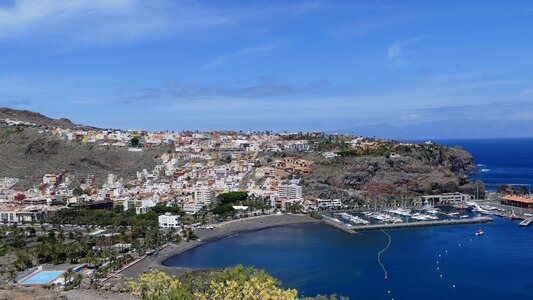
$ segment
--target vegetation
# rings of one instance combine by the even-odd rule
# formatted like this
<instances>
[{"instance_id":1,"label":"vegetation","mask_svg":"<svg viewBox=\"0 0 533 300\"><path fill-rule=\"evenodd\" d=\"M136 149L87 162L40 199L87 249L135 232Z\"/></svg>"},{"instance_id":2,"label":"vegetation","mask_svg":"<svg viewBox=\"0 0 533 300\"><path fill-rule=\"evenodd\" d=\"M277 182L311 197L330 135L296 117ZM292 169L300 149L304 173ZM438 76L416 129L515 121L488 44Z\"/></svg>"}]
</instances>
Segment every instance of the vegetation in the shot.
<instances>
[{"instance_id":1,"label":"vegetation","mask_svg":"<svg viewBox=\"0 0 533 300\"><path fill-rule=\"evenodd\" d=\"M11 234L4 241L5 245L1 249L12 249L16 258L13 264L14 270L9 270L11 279L17 272L45 263L57 264L68 263L72 264L87 263L88 267L97 269L93 279L99 279L116 270L135 258L130 254L121 254L120 244L130 244L140 256L149 250L153 250L168 242L180 243L182 238L173 227L164 233L157 227L134 226L130 228L121 227L115 236L85 236L79 231L74 231L67 234L61 229L57 230L53 229L47 231L42 228L39 234L35 234L35 229L25 231L16 227L9 228ZM69 287L78 286L82 278L71 274ZM197 238L196 234L190 229L183 232L185 239L192 240ZM18 241L26 234L26 239L22 239L23 243ZM11 245L17 245L16 249Z\"/></svg>"},{"instance_id":2,"label":"vegetation","mask_svg":"<svg viewBox=\"0 0 533 300\"><path fill-rule=\"evenodd\" d=\"M52 224L65 224L88 225L109 226L113 225L118 226L156 226L158 221L156 212L152 212L145 214L136 214L134 210L122 211L118 209L112 211L98 210L86 210L64 209L57 212L57 214L48 218L47 221Z\"/></svg>"},{"instance_id":3,"label":"vegetation","mask_svg":"<svg viewBox=\"0 0 533 300\"><path fill-rule=\"evenodd\" d=\"M51 206L65 206L65 202L57 200L54 200L51 202Z\"/></svg>"},{"instance_id":4,"label":"vegetation","mask_svg":"<svg viewBox=\"0 0 533 300\"><path fill-rule=\"evenodd\" d=\"M237 266L235 267L209 272L205 272L195 275L187 274L180 279L169 276L162 272L153 270L151 273L141 275L138 281L130 281L128 287L131 293L136 296L146 300L165 299L197 299L201 300L216 299L238 300L242 299L259 300L287 300L298 299L298 291L294 289L285 289L281 287L279 281L262 271L249 267ZM304 298L307 299L338 299L334 296L329 297L323 296L319 296L315 298Z\"/></svg>"},{"instance_id":5,"label":"vegetation","mask_svg":"<svg viewBox=\"0 0 533 300\"><path fill-rule=\"evenodd\" d=\"M217 196L217 200L222 204L234 204L239 201L243 201L247 199L249 195L245 192L227 192L229 193L224 193Z\"/></svg>"},{"instance_id":6,"label":"vegetation","mask_svg":"<svg viewBox=\"0 0 533 300\"><path fill-rule=\"evenodd\" d=\"M248 194L245 192L227 192L229 193L224 193L217 196L217 201L211 210L213 214L218 215L224 217L230 216L234 214L233 206L237 204L239 201L243 201L248 198Z\"/></svg>"},{"instance_id":7,"label":"vegetation","mask_svg":"<svg viewBox=\"0 0 533 300\"><path fill-rule=\"evenodd\" d=\"M133 137L130 141L132 147L136 147L138 146L140 141L139 142L139 138L135 137Z\"/></svg>"},{"instance_id":8,"label":"vegetation","mask_svg":"<svg viewBox=\"0 0 533 300\"><path fill-rule=\"evenodd\" d=\"M321 220L323 219L323 216L318 212L314 211L310 213L310 216L316 219Z\"/></svg>"}]
</instances>

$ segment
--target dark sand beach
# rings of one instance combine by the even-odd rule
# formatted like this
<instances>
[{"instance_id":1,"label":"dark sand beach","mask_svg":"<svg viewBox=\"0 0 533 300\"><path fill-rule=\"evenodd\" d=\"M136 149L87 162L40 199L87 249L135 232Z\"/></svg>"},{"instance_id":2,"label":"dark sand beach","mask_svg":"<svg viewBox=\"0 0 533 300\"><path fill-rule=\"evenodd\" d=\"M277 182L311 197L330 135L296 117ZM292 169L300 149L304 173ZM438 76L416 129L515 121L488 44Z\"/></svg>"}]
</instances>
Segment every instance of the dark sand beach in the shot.
<instances>
[{"instance_id":1,"label":"dark sand beach","mask_svg":"<svg viewBox=\"0 0 533 300\"><path fill-rule=\"evenodd\" d=\"M268 215L230 221L219 224L214 229L201 229L195 230L199 237L197 241L184 242L177 244L170 245L152 256L148 256L136 264L121 272L125 277L134 278L138 278L141 273L148 272L152 269L159 269L170 275L181 276L187 272L192 271L194 269L175 267L166 267L163 262L171 257L179 254L201 245L207 243L242 232L249 232L279 226L283 226L296 224L317 223L322 222L307 215L282 214L281 215Z\"/></svg>"}]
</instances>

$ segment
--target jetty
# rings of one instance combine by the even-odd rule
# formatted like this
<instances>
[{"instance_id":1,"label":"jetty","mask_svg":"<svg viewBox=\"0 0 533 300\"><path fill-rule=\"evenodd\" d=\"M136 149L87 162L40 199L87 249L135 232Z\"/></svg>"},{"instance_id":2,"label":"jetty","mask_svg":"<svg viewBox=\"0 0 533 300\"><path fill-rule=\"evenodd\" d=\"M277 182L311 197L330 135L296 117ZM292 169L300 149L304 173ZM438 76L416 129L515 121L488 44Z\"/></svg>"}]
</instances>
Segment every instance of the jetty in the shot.
<instances>
[{"instance_id":1,"label":"jetty","mask_svg":"<svg viewBox=\"0 0 533 300\"><path fill-rule=\"evenodd\" d=\"M533 224L533 219L531 218L527 218L529 219L525 219L519 223L519 226L526 227L530 225L532 222Z\"/></svg>"},{"instance_id":2,"label":"jetty","mask_svg":"<svg viewBox=\"0 0 533 300\"><path fill-rule=\"evenodd\" d=\"M325 223L338 229L351 234L364 231L372 231L390 229L412 228L423 227L443 226L450 225L461 225L470 224L487 223L492 221L493 219L489 217L474 217L476 218L460 219L445 220L425 221L416 222L394 223L379 224L359 225L351 225L338 222L335 222L330 219L324 219Z\"/></svg>"},{"instance_id":3,"label":"jetty","mask_svg":"<svg viewBox=\"0 0 533 300\"><path fill-rule=\"evenodd\" d=\"M328 225L334 228L342 231L349 234L354 234L357 232L351 229L355 226L353 226L349 224L343 223L338 221L334 221L335 219L323 216L323 222Z\"/></svg>"}]
</instances>

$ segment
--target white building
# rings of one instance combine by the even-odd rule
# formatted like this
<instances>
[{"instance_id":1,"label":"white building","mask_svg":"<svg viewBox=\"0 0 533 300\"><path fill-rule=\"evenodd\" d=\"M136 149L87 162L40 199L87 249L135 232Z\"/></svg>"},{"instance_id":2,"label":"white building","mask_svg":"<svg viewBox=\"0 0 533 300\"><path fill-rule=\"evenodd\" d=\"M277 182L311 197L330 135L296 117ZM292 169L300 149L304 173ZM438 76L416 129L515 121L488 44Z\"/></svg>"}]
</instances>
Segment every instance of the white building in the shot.
<instances>
[{"instance_id":1,"label":"white building","mask_svg":"<svg viewBox=\"0 0 533 300\"><path fill-rule=\"evenodd\" d=\"M195 193L195 197L196 203L203 205L208 205L212 203L215 199L215 195L216 195L214 190L207 188L197 188L194 193Z\"/></svg>"},{"instance_id":2,"label":"white building","mask_svg":"<svg viewBox=\"0 0 533 300\"><path fill-rule=\"evenodd\" d=\"M110 186L114 184L117 179L117 176L114 174L108 174L107 181L107 185L111 185Z\"/></svg>"},{"instance_id":3,"label":"white building","mask_svg":"<svg viewBox=\"0 0 533 300\"><path fill-rule=\"evenodd\" d=\"M202 209L203 205L198 203L197 201L193 199L193 200L186 202L183 206L183 211L184 211L188 214L195 214Z\"/></svg>"},{"instance_id":4,"label":"white building","mask_svg":"<svg viewBox=\"0 0 533 300\"><path fill-rule=\"evenodd\" d=\"M302 187L296 184L292 183L293 184L281 184L279 187L279 195L278 193L279 198L288 199L301 199L302 197Z\"/></svg>"},{"instance_id":5,"label":"white building","mask_svg":"<svg viewBox=\"0 0 533 300\"><path fill-rule=\"evenodd\" d=\"M321 209L325 209L342 208L343 205L340 199L317 199L316 202L316 206Z\"/></svg>"},{"instance_id":6,"label":"white building","mask_svg":"<svg viewBox=\"0 0 533 300\"><path fill-rule=\"evenodd\" d=\"M451 204L464 203L467 201L471 201L473 197L471 195L455 192L457 193L446 193L439 195L433 195L421 196L421 200L422 204L441 205Z\"/></svg>"},{"instance_id":7,"label":"white building","mask_svg":"<svg viewBox=\"0 0 533 300\"><path fill-rule=\"evenodd\" d=\"M0 222L5 224L16 223L24 223L37 222L42 219L44 219L47 215L47 211L41 210L32 210L0 209Z\"/></svg>"},{"instance_id":8,"label":"white building","mask_svg":"<svg viewBox=\"0 0 533 300\"><path fill-rule=\"evenodd\" d=\"M158 216L159 226L162 228L175 228L179 227L181 223L180 220L180 216L178 215L174 215L170 213L164 213L166 214Z\"/></svg>"}]
</instances>

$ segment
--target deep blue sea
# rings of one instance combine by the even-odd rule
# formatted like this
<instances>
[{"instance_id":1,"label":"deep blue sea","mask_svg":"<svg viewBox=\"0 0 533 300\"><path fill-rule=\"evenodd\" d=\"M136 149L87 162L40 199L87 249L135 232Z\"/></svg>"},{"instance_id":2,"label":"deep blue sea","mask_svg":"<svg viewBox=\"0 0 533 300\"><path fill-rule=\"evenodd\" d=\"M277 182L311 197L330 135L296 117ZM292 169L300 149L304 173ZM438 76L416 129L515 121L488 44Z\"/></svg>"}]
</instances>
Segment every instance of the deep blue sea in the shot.
<instances>
[{"instance_id":1,"label":"deep blue sea","mask_svg":"<svg viewBox=\"0 0 533 300\"><path fill-rule=\"evenodd\" d=\"M484 182L488 191L496 191L498 187L503 184L509 184L517 186L523 185L530 189L533 188L533 138L517 138L513 139L478 139L436 140L435 142L446 145L453 146L461 146L473 155L479 171L471 175L472 178L478 179Z\"/></svg>"},{"instance_id":2,"label":"deep blue sea","mask_svg":"<svg viewBox=\"0 0 533 300\"><path fill-rule=\"evenodd\" d=\"M475 232L480 225L467 225L395 230L388 231L392 238L391 247L382 254L382 260L388 272L388 279L384 280L384 273L377 261L377 253L387 245L387 236L382 232L366 232L354 235L349 235L324 225L298 225L267 229L255 232L244 233L198 247L168 260L166 265L207 268L232 266L238 264L257 267L280 279L284 287L299 289L300 295L309 296L334 293L356 299L533 299L533 226L526 228L519 227L517 222L495 217L494 222L482 225L485 232L484 236L476 237ZM460 145L473 154L481 167L489 170L471 175L486 182L489 188L505 183L533 185L533 154L527 149L533 149L533 139L508 139L504 140L457 140L437 141L449 145Z\"/></svg>"}]
</instances>

